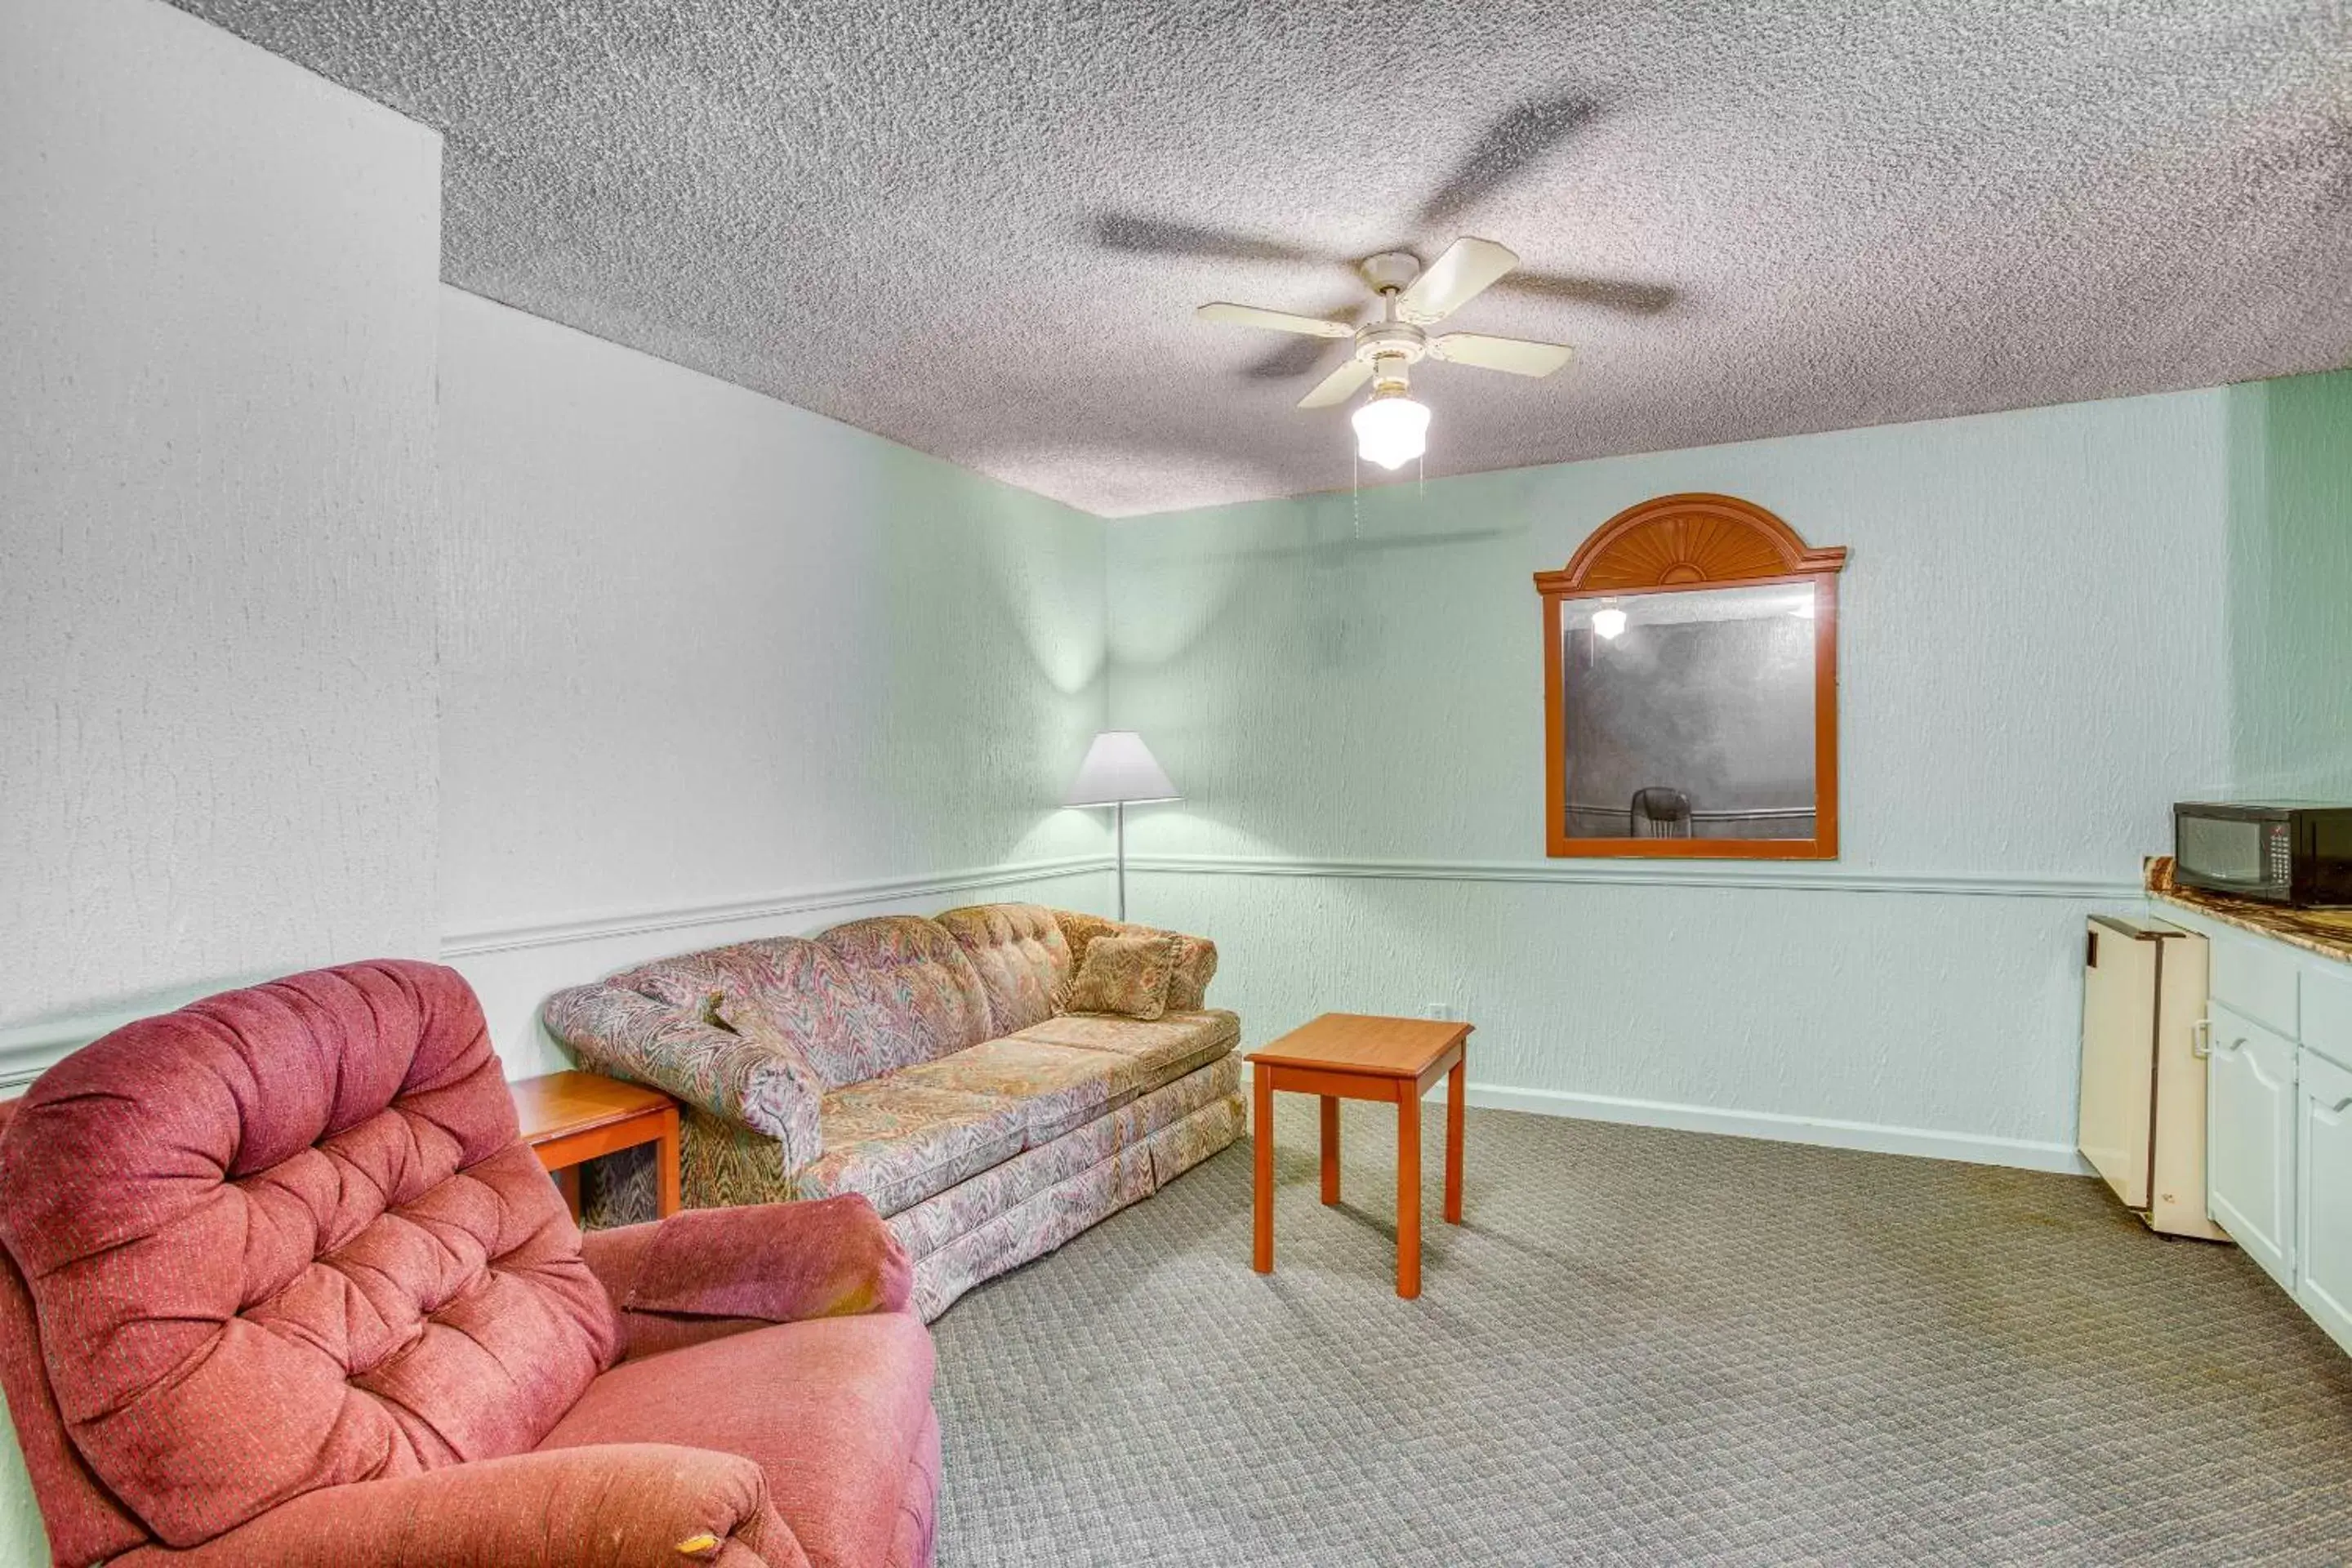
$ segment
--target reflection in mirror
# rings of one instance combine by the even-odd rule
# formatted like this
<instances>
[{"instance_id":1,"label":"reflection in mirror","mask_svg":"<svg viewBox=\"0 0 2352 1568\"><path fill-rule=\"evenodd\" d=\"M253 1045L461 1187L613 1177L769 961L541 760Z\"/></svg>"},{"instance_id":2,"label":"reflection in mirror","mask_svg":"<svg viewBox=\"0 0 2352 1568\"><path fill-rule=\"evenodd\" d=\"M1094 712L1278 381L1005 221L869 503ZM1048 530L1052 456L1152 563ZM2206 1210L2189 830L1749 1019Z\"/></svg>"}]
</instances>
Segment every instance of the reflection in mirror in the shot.
<instances>
[{"instance_id":1,"label":"reflection in mirror","mask_svg":"<svg viewBox=\"0 0 2352 1568\"><path fill-rule=\"evenodd\" d=\"M1787 522L1751 502L1716 493L1658 496L1621 511L1590 534L1563 568L1533 574L1543 606L1546 849L1550 856L1834 860L1838 853L1837 669L1838 581L1848 554L1843 547L1808 545Z\"/></svg>"},{"instance_id":2,"label":"reflection in mirror","mask_svg":"<svg viewBox=\"0 0 2352 1568\"><path fill-rule=\"evenodd\" d=\"M1569 600L1559 616L1567 834L1573 838L1812 839L1815 836L1815 586L1810 582L1786 583Z\"/></svg>"}]
</instances>

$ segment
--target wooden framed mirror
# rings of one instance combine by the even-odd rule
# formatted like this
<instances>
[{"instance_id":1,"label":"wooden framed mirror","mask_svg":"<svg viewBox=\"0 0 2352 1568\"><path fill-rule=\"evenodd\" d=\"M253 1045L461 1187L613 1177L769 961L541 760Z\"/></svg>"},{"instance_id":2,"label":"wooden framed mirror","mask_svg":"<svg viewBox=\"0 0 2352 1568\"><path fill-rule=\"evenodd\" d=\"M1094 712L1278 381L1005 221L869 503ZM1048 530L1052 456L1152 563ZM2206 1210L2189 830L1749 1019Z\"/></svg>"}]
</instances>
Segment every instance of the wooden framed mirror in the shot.
<instances>
[{"instance_id":1,"label":"wooden framed mirror","mask_svg":"<svg viewBox=\"0 0 2352 1568\"><path fill-rule=\"evenodd\" d=\"M1837 856L1837 584L1846 550L1809 547L1789 525L1765 509L1727 495L1679 493L1645 501L1611 519L1590 537L1563 569L1535 574L1544 609L1548 849L1549 856L1826 859Z\"/></svg>"}]
</instances>

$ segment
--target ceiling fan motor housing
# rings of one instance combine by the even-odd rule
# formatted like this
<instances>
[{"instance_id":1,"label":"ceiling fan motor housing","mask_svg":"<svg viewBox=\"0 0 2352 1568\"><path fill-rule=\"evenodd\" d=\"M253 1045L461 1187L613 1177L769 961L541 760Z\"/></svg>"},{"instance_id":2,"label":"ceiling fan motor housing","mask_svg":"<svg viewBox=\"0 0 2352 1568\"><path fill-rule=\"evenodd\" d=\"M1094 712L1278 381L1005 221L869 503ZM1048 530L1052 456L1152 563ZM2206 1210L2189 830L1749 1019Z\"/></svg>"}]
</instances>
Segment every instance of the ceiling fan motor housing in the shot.
<instances>
[{"instance_id":1,"label":"ceiling fan motor housing","mask_svg":"<svg viewBox=\"0 0 2352 1568\"><path fill-rule=\"evenodd\" d=\"M1423 329L1402 321L1381 321L1366 325L1357 331L1354 358L1373 365L1377 389L1392 385L1401 389L1405 384L1407 368L1426 355L1428 340Z\"/></svg>"},{"instance_id":2,"label":"ceiling fan motor housing","mask_svg":"<svg viewBox=\"0 0 2352 1568\"><path fill-rule=\"evenodd\" d=\"M1411 284L1422 270L1420 261L1410 253L1400 251L1377 253L1360 263L1360 270L1376 292L1384 292L1391 289L1401 290Z\"/></svg>"}]
</instances>

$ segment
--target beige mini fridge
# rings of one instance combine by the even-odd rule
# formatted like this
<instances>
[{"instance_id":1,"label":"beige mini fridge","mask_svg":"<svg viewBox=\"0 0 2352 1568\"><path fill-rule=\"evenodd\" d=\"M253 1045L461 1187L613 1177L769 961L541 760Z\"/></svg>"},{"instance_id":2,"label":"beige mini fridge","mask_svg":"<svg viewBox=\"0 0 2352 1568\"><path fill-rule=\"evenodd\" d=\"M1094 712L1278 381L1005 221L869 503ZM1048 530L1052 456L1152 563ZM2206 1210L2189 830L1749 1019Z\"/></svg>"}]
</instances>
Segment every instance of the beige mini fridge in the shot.
<instances>
[{"instance_id":1,"label":"beige mini fridge","mask_svg":"<svg viewBox=\"0 0 2352 1568\"><path fill-rule=\"evenodd\" d=\"M2220 1240L2230 1239L2206 1215L2206 1065L2195 1053L2197 1026L2206 1014L2209 945L2203 936L2158 921L2105 915L2090 917L2086 935L2078 1146L2124 1205L2158 1232Z\"/></svg>"}]
</instances>

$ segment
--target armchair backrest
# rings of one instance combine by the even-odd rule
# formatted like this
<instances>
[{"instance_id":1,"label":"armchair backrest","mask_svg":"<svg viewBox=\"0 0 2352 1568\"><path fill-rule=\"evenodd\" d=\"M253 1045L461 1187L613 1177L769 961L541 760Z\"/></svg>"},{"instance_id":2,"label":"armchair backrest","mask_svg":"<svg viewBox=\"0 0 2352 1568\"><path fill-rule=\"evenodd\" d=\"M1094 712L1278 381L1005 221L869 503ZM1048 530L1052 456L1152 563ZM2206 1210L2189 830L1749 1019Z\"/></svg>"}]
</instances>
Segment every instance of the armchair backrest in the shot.
<instances>
[{"instance_id":1,"label":"armchair backrest","mask_svg":"<svg viewBox=\"0 0 2352 1568\"><path fill-rule=\"evenodd\" d=\"M44 1073L0 1131L0 1234L24 1289L0 1307L29 1305L38 1358L9 1345L0 1370L57 1551L138 1528L173 1546L194 1545L310 1489L519 1452L535 1446L614 1353L612 1305L580 1258L580 1239L549 1179L525 1144L476 999L456 972L418 962L382 961L319 971L221 995L116 1030Z\"/></svg>"}]
</instances>

